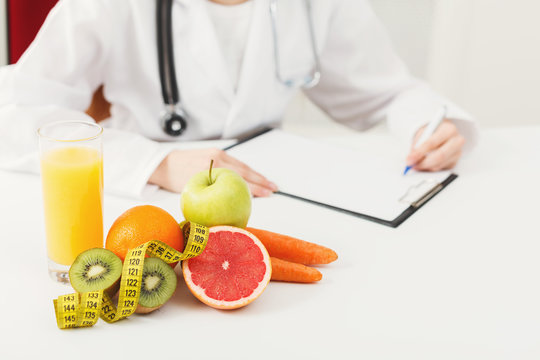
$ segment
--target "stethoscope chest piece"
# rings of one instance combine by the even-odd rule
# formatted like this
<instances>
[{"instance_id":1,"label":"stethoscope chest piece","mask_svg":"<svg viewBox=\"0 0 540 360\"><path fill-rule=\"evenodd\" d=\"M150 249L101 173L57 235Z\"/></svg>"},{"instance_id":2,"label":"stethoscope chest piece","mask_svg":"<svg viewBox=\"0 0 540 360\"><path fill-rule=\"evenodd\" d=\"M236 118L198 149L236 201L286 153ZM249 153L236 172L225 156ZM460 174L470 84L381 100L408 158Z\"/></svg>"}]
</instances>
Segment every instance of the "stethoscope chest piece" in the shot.
<instances>
[{"instance_id":1,"label":"stethoscope chest piece","mask_svg":"<svg viewBox=\"0 0 540 360\"><path fill-rule=\"evenodd\" d=\"M187 122L186 120L187 116L181 108L177 108L172 110L168 109L165 111L161 117L161 126L165 133L171 136L179 136L186 130L187 126Z\"/></svg>"}]
</instances>

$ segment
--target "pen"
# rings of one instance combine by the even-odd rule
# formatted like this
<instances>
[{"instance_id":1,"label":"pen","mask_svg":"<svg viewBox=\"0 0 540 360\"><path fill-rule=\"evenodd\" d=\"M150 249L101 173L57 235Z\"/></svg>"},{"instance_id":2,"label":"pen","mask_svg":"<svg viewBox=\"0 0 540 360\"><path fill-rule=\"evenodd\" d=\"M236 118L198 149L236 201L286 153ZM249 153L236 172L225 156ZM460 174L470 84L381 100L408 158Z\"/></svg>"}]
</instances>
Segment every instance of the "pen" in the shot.
<instances>
[{"instance_id":1,"label":"pen","mask_svg":"<svg viewBox=\"0 0 540 360\"><path fill-rule=\"evenodd\" d=\"M442 106L436 116L430 121L417 142L414 147L416 149L420 145L425 142L428 138L432 136L439 126L442 123L446 116L447 110L446 106ZM405 169L403 175L406 175L410 169L416 165L408 165Z\"/></svg>"}]
</instances>

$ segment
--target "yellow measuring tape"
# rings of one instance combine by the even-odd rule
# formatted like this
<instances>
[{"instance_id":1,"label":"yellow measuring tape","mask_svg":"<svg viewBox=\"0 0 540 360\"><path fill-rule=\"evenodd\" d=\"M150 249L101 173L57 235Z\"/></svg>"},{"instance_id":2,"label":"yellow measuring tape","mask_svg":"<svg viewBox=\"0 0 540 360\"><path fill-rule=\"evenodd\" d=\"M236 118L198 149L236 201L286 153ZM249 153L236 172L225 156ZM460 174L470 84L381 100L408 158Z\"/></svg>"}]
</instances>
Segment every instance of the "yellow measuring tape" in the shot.
<instances>
[{"instance_id":1,"label":"yellow measuring tape","mask_svg":"<svg viewBox=\"0 0 540 360\"><path fill-rule=\"evenodd\" d=\"M182 253L159 241L149 241L133 249L129 250L123 265L118 298L118 307L115 306L109 296L102 290L83 293L77 293L61 296L53 300L58 327L61 329L93 326L100 317L107 322L112 323L130 316L137 308L140 294L144 260L146 255L159 258L168 263L172 263L194 257L202 253L208 241L209 231L205 226L185 221L180 224L185 240L185 247Z\"/></svg>"}]
</instances>

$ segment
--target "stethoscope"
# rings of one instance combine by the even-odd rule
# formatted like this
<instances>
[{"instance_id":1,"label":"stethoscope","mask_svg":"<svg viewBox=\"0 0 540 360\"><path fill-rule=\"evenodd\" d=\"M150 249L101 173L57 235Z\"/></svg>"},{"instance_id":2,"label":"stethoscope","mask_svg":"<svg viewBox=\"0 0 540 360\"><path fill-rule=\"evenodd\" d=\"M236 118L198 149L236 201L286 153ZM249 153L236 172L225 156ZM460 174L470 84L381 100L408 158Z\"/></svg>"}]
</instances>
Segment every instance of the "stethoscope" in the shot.
<instances>
[{"instance_id":1,"label":"stethoscope","mask_svg":"<svg viewBox=\"0 0 540 360\"><path fill-rule=\"evenodd\" d=\"M189 117L182 104L176 78L176 74L174 62L174 52L172 34L172 6L173 0L157 0L156 14L157 20L157 43L159 72L163 101L165 105L160 120L163 131L170 136L179 136L186 130ZM311 0L303 0L308 23L314 65L311 72L303 77L283 79L280 68L277 24L278 8L278 0L270 0L269 7L273 40L275 71L276 78L284 85L291 88L299 87L306 88L313 88L320 80L320 62L316 47L316 42L313 24L311 5Z\"/></svg>"}]
</instances>

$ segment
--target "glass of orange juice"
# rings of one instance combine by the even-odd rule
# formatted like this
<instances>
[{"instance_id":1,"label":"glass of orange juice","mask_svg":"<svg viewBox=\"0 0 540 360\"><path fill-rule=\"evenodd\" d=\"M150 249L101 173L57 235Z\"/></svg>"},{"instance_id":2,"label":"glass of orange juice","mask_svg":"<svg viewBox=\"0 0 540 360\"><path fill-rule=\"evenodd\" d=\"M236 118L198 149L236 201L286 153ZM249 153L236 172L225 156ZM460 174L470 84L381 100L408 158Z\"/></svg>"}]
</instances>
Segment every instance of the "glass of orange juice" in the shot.
<instances>
[{"instance_id":1,"label":"glass of orange juice","mask_svg":"<svg viewBox=\"0 0 540 360\"><path fill-rule=\"evenodd\" d=\"M94 247L103 247L103 172L102 129L98 124L87 122L67 121L47 124L38 130L40 149L41 172L49 274L57 282L69 283L69 269L74 260L81 252Z\"/></svg>"}]
</instances>

